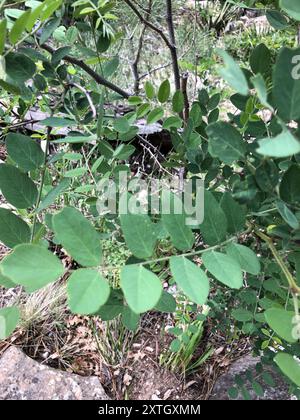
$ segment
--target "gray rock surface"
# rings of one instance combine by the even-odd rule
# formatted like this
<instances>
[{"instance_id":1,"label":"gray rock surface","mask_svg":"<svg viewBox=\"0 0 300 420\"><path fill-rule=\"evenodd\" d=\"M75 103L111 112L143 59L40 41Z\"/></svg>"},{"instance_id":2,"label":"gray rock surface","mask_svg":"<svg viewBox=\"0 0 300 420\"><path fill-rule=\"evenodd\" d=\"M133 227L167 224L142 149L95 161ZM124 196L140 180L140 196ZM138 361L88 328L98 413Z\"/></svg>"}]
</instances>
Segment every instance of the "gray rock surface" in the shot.
<instances>
[{"instance_id":1,"label":"gray rock surface","mask_svg":"<svg viewBox=\"0 0 300 420\"><path fill-rule=\"evenodd\" d=\"M0 400L109 400L100 383L98 378L94 377L85 377L53 369L39 363L26 356L21 350L15 347L11 347L0 357Z\"/></svg>"},{"instance_id":2,"label":"gray rock surface","mask_svg":"<svg viewBox=\"0 0 300 420\"><path fill-rule=\"evenodd\" d=\"M276 385L275 387L268 386L259 378L256 380L263 386L264 392L264 397L258 397L252 389L251 384L247 379L245 375L246 371L250 370L254 378L257 376L255 366L260 362L260 358L258 358L248 355L241 358L232 364L229 369L228 372L220 376L215 385L210 398L212 400L229 400L228 391L231 387L236 386L235 381L236 375L240 375L243 379L245 384L245 388L249 391L252 399L255 400L289 400L293 399L289 392L289 385L284 380L282 376L276 371L268 368L267 372L270 373ZM240 393L237 400L242 400L244 399Z\"/></svg>"}]
</instances>

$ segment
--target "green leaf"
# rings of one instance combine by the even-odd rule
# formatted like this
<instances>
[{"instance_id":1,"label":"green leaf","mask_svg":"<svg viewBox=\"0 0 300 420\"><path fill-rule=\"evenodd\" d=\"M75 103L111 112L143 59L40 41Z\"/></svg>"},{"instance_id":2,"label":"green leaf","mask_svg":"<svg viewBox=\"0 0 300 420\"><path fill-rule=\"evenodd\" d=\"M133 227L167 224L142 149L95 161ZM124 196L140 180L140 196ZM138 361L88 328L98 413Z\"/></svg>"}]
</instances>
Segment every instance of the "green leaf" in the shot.
<instances>
[{"instance_id":1,"label":"green leaf","mask_svg":"<svg viewBox=\"0 0 300 420\"><path fill-rule=\"evenodd\" d=\"M232 195L228 192L223 193L221 198L220 205L227 219L227 225L228 223L227 229L228 233L233 234L240 232L245 228L246 222L246 216L244 208L235 201L232 197Z\"/></svg>"},{"instance_id":2,"label":"green leaf","mask_svg":"<svg viewBox=\"0 0 300 420\"><path fill-rule=\"evenodd\" d=\"M146 312L154 308L160 300L162 293L162 287L160 279L154 274L140 265L130 265L123 268L121 272L121 287L124 293L127 302L130 308L137 314Z\"/></svg>"},{"instance_id":3,"label":"green leaf","mask_svg":"<svg viewBox=\"0 0 300 420\"><path fill-rule=\"evenodd\" d=\"M21 243L26 243L30 241L30 229L28 225L24 221L9 210L4 208L0 208L0 241L4 243L7 247L12 248Z\"/></svg>"},{"instance_id":4,"label":"green leaf","mask_svg":"<svg viewBox=\"0 0 300 420\"><path fill-rule=\"evenodd\" d=\"M249 93L249 89L246 77L241 69L230 55L225 51L217 49L217 53L222 57L224 61L225 67L219 70L220 77L223 77L232 88L239 93L245 96Z\"/></svg>"},{"instance_id":5,"label":"green leaf","mask_svg":"<svg viewBox=\"0 0 300 420\"><path fill-rule=\"evenodd\" d=\"M126 142L132 140L136 137L139 132L139 128L136 126L130 126L130 128L128 132L124 133L119 133L119 140L123 142ZM125 151L127 148L127 150L131 149L134 153L135 149L134 146L130 144L126 146Z\"/></svg>"},{"instance_id":6,"label":"green leaf","mask_svg":"<svg viewBox=\"0 0 300 420\"><path fill-rule=\"evenodd\" d=\"M107 321L111 320L115 318L122 313L124 307L123 300L123 294L121 290L117 289L112 289L110 295L106 304L101 307L97 314L101 319L103 321Z\"/></svg>"},{"instance_id":7,"label":"green leaf","mask_svg":"<svg viewBox=\"0 0 300 420\"><path fill-rule=\"evenodd\" d=\"M112 37L102 34L101 33L97 41L97 49L98 53L102 53L106 52L109 48L111 44L112 39L110 38Z\"/></svg>"},{"instance_id":8,"label":"green leaf","mask_svg":"<svg viewBox=\"0 0 300 420\"><path fill-rule=\"evenodd\" d=\"M123 310L122 311L122 321L125 327L129 330L134 332L135 331L136 331L139 325L140 316L131 310L128 306L124 306Z\"/></svg>"},{"instance_id":9,"label":"green leaf","mask_svg":"<svg viewBox=\"0 0 300 420\"><path fill-rule=\"evenodd\" d=\"M267 385L271 387L275 387L276 385L274 380L272 376L269 372L263 372L262 374L262 378Z\"/></svg>"},{"instance_id":10,"label":"green leaf","mask_svg":"<svg viewBox=\"0 0 300 420\"><path fill-rule=\"evenodd\" d=\"M66 38L69 43L72 44L78 39L79 32L76 26L72 26L68 28L66 34Z\"/></svg>"},{"instance_id":11,"label":"green leaf","mask_svg":"<svg viewBox=\"0 0 300 420\"><path fill-rule=\"evenodd\" d=\"M190 119L192 120L194 128L195 127L197 127L201 125L202 121L202 113L201 108L199 103L195 102L192 106L190 112Z\"/></svg>"},{"instance_id":12,"label":"green leaf","mask_svg":"<svg viewBox=\"0 0 300 420\"><path fill-rule=\"evenodd\" d=\"M17 86L10 83L5 82L4 80L0 80L0 87L1 87L6 91L12 94L16 95L20 95L21 93L20 88ZM5 60L4 59L3 57L3 60L0 61L0 67L1 65L1 61Z\"/></svg>"},{"instance_id":13,"label":"green leaf","mask_svg":"<svg viewBox=\"0 0 300 420\"><path fill-rule=\"evenodd\" d=\"M217 157L226 164L231 165L235 161L240 160L244 160L246 152L246 146L239 131L230 124L225 122L217 122L208 126L206 130L209 138L209 151L213 157Z\"/></svg>"},{"instance_id":14,"label":"green leaf","mask_svg":"<svg viewBox=\"0 0 300 420\"><path fill-rule=\"evenodd\" d=\"M0 164L0 188L4 196L8 202L14 206L19 209L23 209L31 207L36 201L38 195L38 191L35 185L31 179L27 175L23 173L15 167L11 165L5 164Z\"/></svg>"},{"instance_id":15,"label":"green leaf","mask_svg":"<svg viewBox=\"0 0 300 420\"><path fill-rule=\"evenodd\" d=\"M10 31L9 36L10 41L13 45L17 43L21 37L23 32L25 29L29 18L31 13L31 10L27 10L16 20L12 27Z\"/></svg>"},{"instance_id":16,"label":"green leaf","mask_svg":"<svg viewBox=\"0 0 300 420\"><path fill-rule=\"evenodd\" d=\"M62 0L49 0L51 1L46 1L46 6L41 14L41 21L45 21L46 20L59 8L62 3Z\"/></svg>"},{"instance_id":17,"label":"green leaf","mask_svg":"<svg viewBox=\"0 0 300 420\"><path fill-rule=\"evenodd\" d=\"M293 334L293 330L296 325L293 322L296 313L287 311L283 309L275 308L271 308L267 310L264 313L266 321L271 328L275 331L275 333L285 340L290 343L297 343L298 337Z\"/></svg>"},{"instance_id":18,"label":"green leaf","mask_svg":"<svg viewBox=\"0 0 300 420\"><path fill-rule=\"evenodd\" d=\"M7 151L11 159L22 169L27 172L34 170L38 168L43 164L44 158L44 154L37 141L30 138L21 134L9 133L6 140Z\"/></svg>"},{"instance_id":19,"label":"green leaf","mask_svg":"<svg viewBox=\"0 0 300 420\"><path fill-rule=\"evenodd\" d=\"M159 301L155 307L155 310L162 312L168 313L172 313L176 311L176 308L177 304L175 298L169 293L165 291L163 291L161 297Z\"/></svg>"},{"instance_id":20,"label":"green leaf","mask_svg":"<svg viewBox=\"0 0 300 420\"><path fill-rule=\"evenodd\" d=\"M41 92L46 90L48 85L46 80L42 75L38 74L36 74L33 79L35 88Z\"/></svg>"},{"instance_id":21,"label":"green leaf","mask_svg":"<svg viewBox=\"0 0 300 420\"><path fill-rule=\"evenodd\" d=\"M300 364L292 355L284 353L278 353L274 359L275 362L284 374L293 382L299 387L300 387Z\"/></svg>"},{"instance_id":22,"label":"green leaf","mask_svg":"<svg viewBox=\"0 0 300 420\"><path fill-rule=\"evenodd\" d=\"M178 196L174 194L169 191L164 190L162 193L162 203L170 203L170 208L166 207L167 211L164 211L164 206L161 218L163 224L170 236L173 244L178 250L183 251L191 249L194 243L195 239L192 231L190 227L186 225L186 217L184 213L183 204Z\"/></svg>"},{"instance_id":23,"label":"green leaf","mask_svg":"<svg viewBox=\"0 0 300 420\"><path fill-rule=\"evenodd\" d=\"M36 7L31 10L31 13L27 20L26 26L26 30L29 32L30 32L37 22L40 15L42 11L45 7L45 3L41 3Z\"/></svg>"},{"instance_id":24,"label":"green leaf","mask_svg":"<svg viewBox=\"0 0 300 420\"><path fill-rule=\"evenodd\" d=\"M300 19L300 5L298 1L299 0L280 0L280 7L290 16L294 19L299 21Z\"/></svg>"},{"instance_id":25,"label":"green leaf","mask_svg":"<svg viewBox=\"0 0 300 420\"><path fill-rule=\"evenodd\" d=\"M4 57L0 55L0 79L1 83L5 83L3 79L7 78L6 77L5 66L5 57ZM5 87L1 85L4 89Z\"/></svg>"},{"instance_id":26,"label":"green leaf","mask_svg":"<svg viewBox=\"0 0 300 420\"><path fill-rule=\"evenodd\" d=\"M183 111L184 107L184 96L181 90L179 90L175 92L175 93L172 100L172 107L174 112L179 114L180 113Z\"/></svg>"},{"instance_id":27,"label":"green leaf","mask_svg":"<svg viewBox=\"0 0 300 420\"><path fill-rule=\"evenodd\" d=\"M152 256L154 252L157 240L155 229L155 224L151 220L149 216L145 214L121 214L120 217L121 226L124 236L127 245L130 250L137 258L144 259L148 258Z\"/></svg>"},{"instance_id":28,"label":"green leaf","mask_svg":"<svg viewBox=\"0 0 300 420\"><path fill-rule=\"evenodd\" d=\"M265 81L262 75L261 74L257 74L257 75L251 78L251 81L255 89L256 89L258 98L263 106L272 110L272 106L268 103L268 93Z\"/></svg>"},{"instance_id":29,"label":"green leaf","mask_svg":"<svg viewBox=\"0 0 300 420\"><path fill-rule=\"evenodd\" d=\"M164 114L164 109L160 107L159 107L157 108L156 108L150 112L147 118L147 123L149 124L153 124L157 122L159 120L163 118Z\"/></svg>"},{"instance_id":30,"label":"green leaf","mask_svg":"<svg viewBox=\"0 0 300 420\"><path fill-rule=\"evenodd\" d=\"M40 121L41 125L54 128L57 127L69 127L76 126L77 122L76 121L65 118L55 117L50 117ZM83 143L82 138L86 139L91 137L81 136L79 138L76 136L72 137L81 143L82 141ZM63 142L66 142L65 138ZM70 137L67 138L70 139ZM67 141L68 142L70 142L71 141Z\"/></svg>"},{"instance_id":31,"label":"green leaf","mask_svg":"<svg viewBox=\"0 0 300 420\"><path fill-rule=\"evenodd\" d=\"M204 221L200 226L200 230L204 240L206 244L211 245L215 245L220 243L225 240L227 232L227 220L223 210L211 191L205 190L204 195Z\"/></svg>"},{"instance_id":32,"label":"green leaf","mask_svg":"<svg viewBox=\"0 0 300 420\"><path fill-rule=\"evenodd\" d=\"M131 105L135 106L139 105L143 103L143 99L141 97L137 96L131 96L130 98L129 96L128 103Z\"/></svg>"},{"instance_id":33,"label":"green leaf","mask_svg":"<svg viewBox=\"0 0 300 420\"><path fill-rule=\"evenodd\" d=\"M68 295L68 304L72 313L83 315L91 315L96 313L108 300L110 293L110 288L107 282L96 270L90 269L79 269L72 274L68 281L67 289Z\"/></svg>"},{"instance_id":34,"label":"green leaf","mask_svg":"<svg viewBox=\"0 0 300 420\"><path fill-rule=\"evenodd\" d=\"M297 230L295 229L299 229L299 222L298 220L292 211L287 207L285 203L279 200L276 202L276 206L278 211L282 217L291 228Z\"/></svg>"},{"instance_id":35,"label":"green leaf","mask_svg":"<svg viewBox=\"0 0 300 420\"><path fill-rule=\"evenodd\" d=\"M176 339L172 341L170 347L171 352L176 353L178 353L180 351L181 347L181 341L178 339Z\"/></svg>"},{"instance_id":36,"label":"green leaf","mask_svg":"<svg viewBox=\"0 0 300 420\"><path fill-rule=\"evenodd\" d=\"M234 319L240 322L247 322L252 320L253 318L253 313L247 310L242 308L240 308L232 310L232 313L231 313Z\"/></svg>"},{"instance_id":37,"label":"green leaf","mask_svg":"<svg viewBox=\"0 0 300 420\"><path fill-rule=\"evenodd\" d=\"M72 144L85 143L89 143L98 139L97 138L96 136L67 136L57 140L53 140L53 143L67 143ZM64 120L66 125L64 126L69 127L75 125L75 121L68 120ZM58 121L57 124L60 124ZM61 120L61 118L58 119ZM60 123L63 124L63 122Z\"/></svg>"},{"instance_id":38,"label":"green leaf","mask_svg":"<svg viewBox=\"0 0 300 420\"><path fill-rule=\"evenodd\" d=\"M252 387L254 391L259 397L263 397L264 395L264 391L262 386L256 381L252 382Z\"/></svg>"},{"instance_id":39,"label":"green leaf","mask_svg":"<svg viewBox=\"0 0 300 420\"><path fill-rule=\"evenodd\" d=\"M239 391L236 387L232 387L228 389L228 396L232 399L237 399L239 395Z\"/></svg>"},{"instance_id":40,"label":"green leaf","mask_svg":"<svg viewBox=\"0 0 300 420\"><path fill-rule=\"evenodd\" d=\"M63 58L70 53L71 49L70 45L65 47L62 47L58 49L53 53L51 61L51 64L55 66L58 65Z\"/></svg>"},{"instance_id":41,"label":"green leaf","mask_svg":"<svg viewBox=\"0 0 300 420\"><path fill-rule=\"evenodd\" d=\"M1 265L3 274L13 281L14 283L25 286L30 292L37 290L58 279L64 272L64 268L60 260L43 246L30 244L17 245L11 254L4 258Z\"/></svg>"},{"instance_id":42,"label":"green leaf","mask_svg":"<svg viewBox=\"0 0 300 420\"><path fill-rule=\"evenodd\" d=\"M250 57L250 65L252 70L254 74L258 74L259 73L263 75L268 73L271 69L271 53L269 49L267 48L265 44L262 43L255 47Z\"/></svg>"},{"instance_id":43,"label":"green leaf","mask_svg":"<svg viewBox=\"0 0 300 420\"><path fill-rule=\"evenodd\" d=\"M220 102L221 96L218 92L211 97L210 98L207 104L207 109L210 110L214 110L218 106Z\"/></svg>"},{"instance_id":44,"label":"green leaf","mask_svg":"<svg viewBox=\"0 0 300 420\"><path fill-rule=\"evenodd\" d=\"M261 265L259 260L256 254L249 248L245 246L234 243L230 243L226 248L226 253L234 259L239 262L240 266L241 266L242 270L254 275L258 275L261 270Z\"/></svg>"},{"instance_id":45,"label":"green leaf","mask_svg":"<svg viewBox=\"0 0 300 420\"><path fill-rule=\"evenodd\" d=\"M79 168L72 169L68 171L66 171L64 175L65 175L66 178L72 178L81 177L86 174L88 169L85 167L77 167Z\"/></svg>"},{"instance_id":46,"label":"green leaf","mask_svg":"<svg viewBox=\"0 0 300 420\"><path fill-rule=\"evenodd\" d=\"M54 18L48 21L44 27L41 35L39 41L40 45L44 44L51 36L58 27L59 27L61 18L59 17L55 18Z\"/></svg>"},{"instance_id":47,"label":"green leaf","mask_svg":"<svg viewBox=\"0 0 300 420\"><path fill-rule=\"evenodd\" d=\"M286 29L288 26L288 22L284 15L279 12L279 11L269 9L271 10L267 10L266 15L268 21L270 25L274 28L278 30Z\"/></svg>"},{"instance_id":48,"label":"green leaf","mask_svg":"<svg viewBox=\"0 0 300 420\"><path fill-rule=\"evenodd\" d=\"M147 98L151 100L155 97L155 89L153 85L148 81L145 84L145 90Z\"/></svg>"},{"instance_id":49,"label":"green leaf","mask_svg":"<svg viewBox=\"0 0 300 420\"><path fill-rule=\"evenodd\" d=\"M60 183L55 186L54 188L49 191L42 201L37 210L37 212L40 212L48 207L55 202L56 198L59 197L62 193L66 191L69 186L70 186L71 182L70 178L63 178Z\"/></svg>"},{"instance_id":50,"label":"green leaf","mask_svg":"<svg viewBox=\"0 0 300 420\"><path fill-rule=\"evenodd\" d=\"M163 125L163 129L168 130L172 128L176 128L178 129L182 127L183 122L181 118L175 116L171 116L164 121Z\"/></svg>"},{"instance_id":51,"label":"green leaf","mask_svg":"<svg viewBox=\"0 0 300 420\"><path fill-rule=\"evenodd\" d=\"M130 145L124 144L120 144L114 152L113 155L113 157L119 160L127 160L135 151L136 150L134 146L129 144Z\"/></svg>"},{"instance_id":52,"label":"green leaf","mask_svg":"<svg viewBox=\"0 0 300 420\"><path fill-rule=\"evenodd\" d=\"M0 271L0 286L1 286L8 289L13 288L17 287L16 286L16 284L11 281L8 277L5 277ZM1 265L0 268L1 270Z\"/></svg>"},{"instance_id":53,"label":"green leaf","mask_svg":"<svg viewBox=\"0 0 300 420\"><path fill-rule=\"evenodd\" d=\"M2 19L0 22L0 56L2 55L5 49L5 44L7 32L7 19Z\"/></svg>"},{"instance_id":54,"label":"green leaf","mask_svg":"<svg viewBox=\"0 0 300 420\"><path fill-rule=\"evenodd\" d=\"M217 122L219 120L220 110L217 108L215 109L211 112L209 114L207 120L208 124L211 124Z\"/></svg>"},{"instance_id":55,"label":"green leaf","mask_svg":"<svg viewBox=\"0 0 300 420\"><path fill-rule=\"evenodd\" d=\"M289 157L300 153L300 141L295 138L289 131L285 130L274 138L265 138L259 141L259 147L256 151L260 154L268 157L279 158Z\"/></svg>"},{"instance_id":56,"label":"green leaf","mask_svg":"<svg viewBox=\"0 0 300 420\"><path fill-rule=\"evenodd\" d=\"M280 185L280 196L282 200L286 202L295 204L295 202L300 202L300 185L299 181L300 177L300 166L293 163L284 175Z\"/></svg>"},{"instance_id":57,"label":"green leaf","mask_svg":"<svg viewBox=\"0 0 300 420\"><path fill-rule=\"evenodd\" d=\"M170 265L171 271L175 281L185 294L190 299L195 303L199 305L203 305L207 300L209 292L209 281L204 271L195 264L186 258L182 257L171 257L170 261Z\"/></svg>"},{"instance_id":58,"label":"green leaf","mask_svg":"<svg viewBox=\"0 0 300 420\"><path fill-rule=\"evenodd\" d=\"M66 207L61 211L53 216L52 222L55 234L66 250L78 263L84 266L91 267L99 266L101 262L102 252L99 235L91 223L77 210L71 207Z\"/></svg>"},{"instance_id":59,"label":"green leaf","mask_svg":"<svg viewBox=\"0 0 300 420\"><path fill-rule=\"evenodd\" d=\"M114 129L118 132L122 133L126 133L129 131L130 127L130 125L127 119L128 118L122 117L118 118L114 121Z\"/></svg>"},{"instance_id":60,"label":"green leaf","mask_svg":"<svg viewBox=\"0 0 300 420\"><path fill-rule=\"evenodd\" d=\"M1 309L0 310L0 340L3 340L9 337L13 332L17 326L20 318L20 314L19 309L15 306L10 306L12 307L8 307Z\"/></svg>"},{"instance_id":61,"label":"green leaf","mask_svg":"<svg viewBox=\"0 0 300 420\"><path fill-rule=\"evenodd\" d=\"M12 80L16 83L24 83L33 76L36 70L36 66L34 62L30 58L23 54L17 53L9 53L6 57L6 73L10 78Z\"/></svg>"},{"instance_id":62,"label":"green leaf","mask_svg":"<svg viewBox=\"0 0 300 420\"><path fill-rule=\"evenodd\" d=\"M236 289L240 289L243 285L243 276L241 268L239 264L236 260L229 256L225 254L214 251L209 251L202 254L202 259L205 266L208 270L217 280L231 288Z\"/></svg>"},{"instance_id":63,"label":"green leaf","mask_svg":"<svg viewBox=\"0 0 300 420\"><path fill-rule=\"evenodd\" d=\"M169 80L165 80L160 86L158 93L158 99L162 104L167 102L170 96L171 90L171 88Z\"/></svg>"},{"instance_id":64,"label":"green leaf","mask_svg":"<svg viewBox=\"0 0 300 420\"><path fill-rule=\"evenodd\" d=\"M137 110L137 118L142 118L146 115L147 115L151 108L151 105L149 103L145 103L141 105L140 105Z\"/></svg>"},{"instance_id":65,"label":"green leaf","mask_svg":"<svg viewBox=\"0 0 300 420\"><path fill-rule=\"evenodd\" d=\"M299 61L295 60L300 54L300 48L297 49L283 48L280 51L276 62L273 79L273 97L278 109L278 115L285 121L296 120L300 118L300 80L299 73Z\"/></svg>"},{"instance_id":66,"label":"green leaf","mask_svg":"<svg viewBox=\"0 0 300 420\"><path fill-rule=\"evenodd\" d=\"M268 160L264 159L266 160L262 160L261 164L256 169L255 175L255 179L257 184L261 190L268 193L269 191L274 190L277 186L279 182L279 173L278 168L274 161L272 160Z\"/></svg>"}]
</instances>

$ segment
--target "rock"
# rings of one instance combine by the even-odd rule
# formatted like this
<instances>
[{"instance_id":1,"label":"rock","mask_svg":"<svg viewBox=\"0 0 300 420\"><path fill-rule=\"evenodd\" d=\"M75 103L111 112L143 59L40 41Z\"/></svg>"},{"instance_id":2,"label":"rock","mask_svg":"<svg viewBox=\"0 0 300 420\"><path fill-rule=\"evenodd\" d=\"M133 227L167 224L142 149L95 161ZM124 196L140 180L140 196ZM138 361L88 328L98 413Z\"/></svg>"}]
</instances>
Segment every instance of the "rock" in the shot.
<instances>
[{"instance_id":1,"label":"rock","mask_svg":"<svg viewBox=\"0 0 300 420\"><path fill-rule=\"evenodd\" d=\"M15 347L11 347L0 357L0 400L109 400L100 383L98 378L94 377L85 377L53 369L39 363L26 356L21 350Z\"/></svg>"},{"instance_id":2,"label":"rock","mask_svg":"<svg viewBox=\"0 0 300 420\"><path fill-rule=\"evenodd\" d=\"M228 391L231 387L236 387L235 379L236 375L240 375L243 379L246 388L249 392L253 400L289 400L293 399L289 392L289 385L284 380L280 373L270 367L264 367L265 371L270 373L276 385L273 387L265 384L260 378L256 379L257 375L256 370L256 365L260 362L260 358L255 357L248 355L241 358L232 364L229 369L228 372L220 376L216 382L210 398L212 400L229 400ZM251 371L253 376L262 386L265 394L261 397L258 397L251 387L251 383L246 379L246 371ZM240 394L237 399L242 400L244 399Z\"/></svg>"}]
</instances>

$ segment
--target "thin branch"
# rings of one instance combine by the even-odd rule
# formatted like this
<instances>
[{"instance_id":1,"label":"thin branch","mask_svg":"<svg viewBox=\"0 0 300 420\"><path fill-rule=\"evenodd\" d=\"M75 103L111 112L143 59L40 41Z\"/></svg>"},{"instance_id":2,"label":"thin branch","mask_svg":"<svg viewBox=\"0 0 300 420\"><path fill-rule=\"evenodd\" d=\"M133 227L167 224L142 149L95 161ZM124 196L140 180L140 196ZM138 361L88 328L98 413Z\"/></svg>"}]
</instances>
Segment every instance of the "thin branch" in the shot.
<instances>
[{"instance_id":1,"label":"thin branch","mask_svg":"<svg viewBox=\"0 0 300 420\"><path fill-rule=\"evenodd\" d=\"M117 93L124 98L128 98L132 95L121 88L105 79L82 61L82 60L77 59L74 57L67 55L64 58L65 61L75 65L79 67L92 77L99 85L102 85L113 91ZM41 47L47 51L52 54L55 52L55 49L50 46L46 44L42 44Z\"/></svg>"},{"instance_id":2,"label":"thin branch","mask_svg":"<svg viewBox=\"0 0 300 420\"><path fill-rule=\"evenodd\" d=\"M170 62L163 65L161 65L150 70L146 73L145 73L140 76L139 77L139 81L140 81L152 74L156 72L164 69L171 66L172 64L172 62Z\"/></svg>"},{"instance_id":3,"label":"thin branch","mask_svg":"<svg viewBox=\"0 0 300 420\"><path fill-rule=\"evenodd\" d=\"M140 80L138 66L141 56L141 54L143 46L144 37L147 27L146 23L144 25L139 38L138 45L137 53L134 61L132 64L132 70L135 81L135 85L134 87L135 95L139 93L140 84ZM147 10L146 13L147 18L149 18L151 13L152 7L152 0L149 0L149 5Z\"/></svg>"},{"instance_id":4,"label":"thin branch","mask_svg":"<svg viewBox=\"0 0 300 420\"><path fill-rule=\"evenodd\" d=\"M157 33L163 40L169 49L173 48L172 47L172 45L167 37L164 33L163 30L157 27L142 16L142 15L137 8L131 1L132 0L124 0L124 1L132 10L140 20L143 23Z\"/></svg>"},{"instance_id":5,"label":"thin branch","mask_svg":"<svg viewBox=\"0 0 300 420\"><path fill-rule=\"evenodd\" d=\"M81 86L73 82L68 85L73 86L80 90L82 92L83 92L86 97L88 101L92 112L93 118L96 118L97 116L97 112L90 95L88 91Z\"/></svg>"},{"instance_id":6,"label":"thin branch","mask_svg":"<svg viewBox=\"0 0 300 420\"><path fill-rule=\"evenodd\" d=\"M167 10L167 22L169 33L170 40L165 34L164 31L153 24L142 15L138 9L131 0L123 0L128 5L143 24L151 29L159 35L165 43L170 51L172 60L173 69L175 81L176 90L180 90L181 86L180 85L180 73L178 63L177 51L176 44L174 26L173 20L172 1L170 0L166 0Z\"/></svg>"},{"instance_id":7,"label":"thin branch","mask_svg":"<svg viewBox=\"0 0 300 420\"><path fill-rule=\"evenodd\" d=\"M190 111L189 101L187 91L187 86L189 74L188 72L187 72L183 74L182 79L182 85L181 89L184 97L184 105L185 109L184 114L184 119L186 123L188 119Z\"/></svg>"},{"instance_id":8,"label":"thin branch","mask_svg":"<svg viewBox=\"0 0 300 420\"><path fill-rule=\"evenodd\" d=\"M178 60L176 42L174 26L173 18L172 1L173 0L166 0L167 12L167 22L170 40L171 42L170 50L172 59L173 71L174 73L176 90L180 90L181 89L180 82L180 72L178 62Z\"/></svg>"}]
</instances>

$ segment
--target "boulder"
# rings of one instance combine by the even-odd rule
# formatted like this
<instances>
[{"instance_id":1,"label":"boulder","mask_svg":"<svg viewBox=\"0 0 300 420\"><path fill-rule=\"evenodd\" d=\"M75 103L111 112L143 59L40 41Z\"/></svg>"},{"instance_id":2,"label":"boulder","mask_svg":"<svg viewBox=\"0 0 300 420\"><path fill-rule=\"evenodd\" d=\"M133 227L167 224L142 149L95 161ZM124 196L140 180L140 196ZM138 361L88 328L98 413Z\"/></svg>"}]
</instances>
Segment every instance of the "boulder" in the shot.
<instances>
[{"instance_id":1,"label":"boulder","mask_svg":"<svg viewBox=\"0 0 300 420\"><path fill-rule=\"evenodd\" d=\"M0 357L0 400L109 400L97 377L83 377L74 374L53 369L39 363L26 356L21 350L15 347L11 347Z\"/></svg>"},{"instance_id":2,"label":"boulder","mask_svg":"<svg viewBox=\"0 0 300 420\"><path fill-rule=\"evenodd\" d=\"M260 358L254 357L250 355L246 355L232 364L227 372L219 377L215 384L211 395L210 400L229 400L228 391L231 388L236 386L235 379L236 376L240 376L245 384L245 388L249 391L252 400L289 400L293 399L289 392L289 386L280 373L270 367L264 369L269 373L270 373L275 383L274 387L265 384L264 381L259 378L256 372L256 365L260 362ZM256 381L262 385L264 391L264 395L259 397L253 390L251 384L245 375L247 371L252 373L252 374ZM237 400L244 400L243 396L240 393Z\"/></svg>"}]
</instances>

